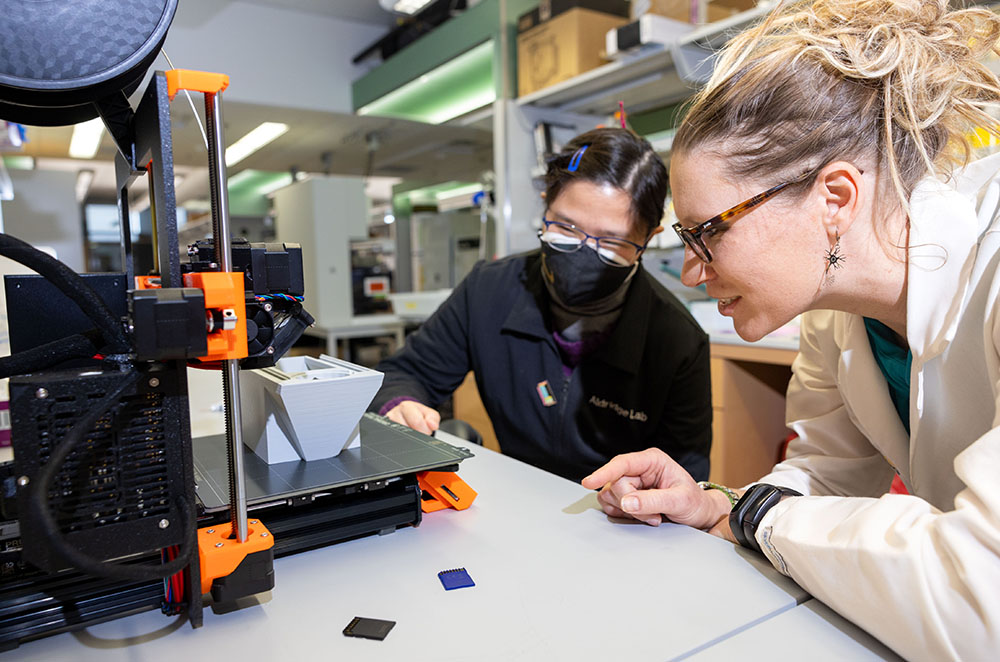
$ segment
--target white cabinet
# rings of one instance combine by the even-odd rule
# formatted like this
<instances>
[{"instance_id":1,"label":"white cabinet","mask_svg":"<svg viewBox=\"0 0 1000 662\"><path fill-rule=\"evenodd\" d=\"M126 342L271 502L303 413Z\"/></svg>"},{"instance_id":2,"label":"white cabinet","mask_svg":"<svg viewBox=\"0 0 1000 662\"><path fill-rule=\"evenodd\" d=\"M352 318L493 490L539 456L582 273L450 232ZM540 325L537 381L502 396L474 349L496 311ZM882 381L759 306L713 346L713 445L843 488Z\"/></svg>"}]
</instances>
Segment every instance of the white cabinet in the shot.
<instances>
[{"instance_id":1,"label":"white cabinet","mask_svg":"<svg viewBox=\"0 0 1000 662\"><path fill-rule=\"evenodd\" d=\"M353 316L353 301L350 256L350 240L367 238L367 211L362 178L357 177L317 177L298 182L275 193L276 241L286 241L300 244L302 248L305 292L304 306L316 320L316 326L323 329L343 326L350 323Z\"/></svg>"}]
</instances>

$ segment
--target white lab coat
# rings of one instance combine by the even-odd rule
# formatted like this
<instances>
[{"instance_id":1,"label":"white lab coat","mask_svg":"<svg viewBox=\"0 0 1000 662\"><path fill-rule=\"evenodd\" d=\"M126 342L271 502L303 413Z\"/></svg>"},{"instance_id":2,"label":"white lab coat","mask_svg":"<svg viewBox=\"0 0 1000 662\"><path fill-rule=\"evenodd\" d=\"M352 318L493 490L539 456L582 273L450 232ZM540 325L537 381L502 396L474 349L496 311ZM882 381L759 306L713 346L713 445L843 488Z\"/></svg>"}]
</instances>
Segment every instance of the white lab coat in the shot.
<instances>
[{"instance_id":1,"label":"white lab coat","mask_svg":"<svg viewBox=\"0 0 1000 662\"><path fill-rule=\"evenodd\" d=\"M788 458L759 481L792 487L808 496L783 500L765 516L756 536L770 562L817 597L910 660L1000 660L1000 314L1000 222L996 219L1000 196L1000 154L970 165L948 185L929 178L920 183L911 198L907 306L907 339L913 356L910 389L910 436L906 434L891 401L885 380L873 358L861 316L821 310L803 315L800 354L794 363L787 403L788 424L800 437L789 445ZM913 496L886 494L895 469Z\"/></svg>"}]
</instances>

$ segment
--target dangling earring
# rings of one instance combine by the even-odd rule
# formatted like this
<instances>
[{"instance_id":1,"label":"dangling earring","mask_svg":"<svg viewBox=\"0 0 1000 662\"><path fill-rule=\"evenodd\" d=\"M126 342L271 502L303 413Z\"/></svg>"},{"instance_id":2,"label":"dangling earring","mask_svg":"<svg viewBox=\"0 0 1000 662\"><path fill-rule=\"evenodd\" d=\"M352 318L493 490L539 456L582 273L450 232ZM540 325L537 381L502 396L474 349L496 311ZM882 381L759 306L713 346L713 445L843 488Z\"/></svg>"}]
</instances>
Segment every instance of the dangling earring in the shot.
<instances>
[{"instance_id":1,"label":"dangling earring","mask_svg":"<svg viewBox=\"0 0 1000 662\"><path fill-rule=\"evenodd\" d=\"M835 230L836 236L835 244L832 250L827 250L825 258L827 265L824 274L827 283L832 284L835 279L835 275L831 273L831 266L834 270L841 269L842 263L846 262L846 257L841 252L839 241L839 231Z\"/></svg>"}]
</instances>

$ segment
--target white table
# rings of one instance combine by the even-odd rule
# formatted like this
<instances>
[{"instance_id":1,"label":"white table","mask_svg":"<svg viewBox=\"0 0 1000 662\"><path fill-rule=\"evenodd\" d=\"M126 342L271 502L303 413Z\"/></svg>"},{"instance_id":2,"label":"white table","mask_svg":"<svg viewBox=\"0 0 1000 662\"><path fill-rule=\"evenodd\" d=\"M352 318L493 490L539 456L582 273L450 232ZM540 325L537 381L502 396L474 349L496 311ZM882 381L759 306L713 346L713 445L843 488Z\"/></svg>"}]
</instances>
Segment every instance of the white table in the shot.
<instances>
[{"instance_id":1,"label":"white table","mask_svg":"<svg viewBox=\"0 0 1000 662\"><path fill-rule=\"evenodd\" d=\"M869 634L845 619L818 600L811 599L800 605L781 613L685 658L689 662L732 662L736 660L766 659L770 662L799 662L804 659L814 662L841 662L845 660L856 662L875 660L902 662L901 658Z\"/></svg>"},{"instance_id":2,"label":"white table","mask_svg":"<svg viewBox=\"0 0 1000 662\"><path fill-rule=\"evenodd\" d=\"M176 619L149 612L28 643L1 656L0 660L134 660L273 659L388 660L667 660L689 653L791 608L807 598L802 589L773 570L761 557L687 527L611 523L596 507L595 494L573 483L477 446L476 456L462 463L460 473L480 494L469 510L427 514L421 527L403 529L386 536L373 536L279 559L275 564L276 587L257 604L220 616L206 609L204 627L196 630ZM341 631L355 615L398 621L386 641L345 638ZM438 571L466 566L477 586L445 592L437 577Z\"/></svg>"},{"instance_id":3,"label":"white table","mask_svg":"<svg viewBox=\"0 0 1000 662\"><path fill-rule=\"evenodd\" d=\"M349 323L333 327L307 327L304 333L309 336L324 338L326 342L326 353L332 356L339 356L339 347L340 341L352 338L359 338L385 336L391 336L395 338L397 350L402 347L405 341L405 329L406 321L394 314L380 314L376 315L355 316L350 319ZM345 346L345 358L347 355Z\"/></svg>"},{"instance_id":4,"label":"white table","mask_svg":"<svg viewBox=\"0 0 1000 662\"><path fill-rule=\"evenodd\" d=\"M480 494L470 510L431 513L418 528L405 528L387 536L369 537L276 560L276 589L249 601L254 605L224 615L205 611L205 626L195 631L183 620L149 612L28 643L1 655L0 660L212 660L248 655L256 659L305 659L319 655L330 660L698 660L768 659L789 660L898 659L890 650L777 573L762 557L687 527L612 523L597 508L595 495L576 484L441 433L448 442L471 447L477 456L462 463L460 473ZM193 434L200 436L221 433L224 424L217 406L222 388L218 373L189 369ZM355 615L398 621L385 642L345 638L340 632ZM435 575L441 570L465 566L478 586L445 592Z\"/></svg>"}]
</instances>

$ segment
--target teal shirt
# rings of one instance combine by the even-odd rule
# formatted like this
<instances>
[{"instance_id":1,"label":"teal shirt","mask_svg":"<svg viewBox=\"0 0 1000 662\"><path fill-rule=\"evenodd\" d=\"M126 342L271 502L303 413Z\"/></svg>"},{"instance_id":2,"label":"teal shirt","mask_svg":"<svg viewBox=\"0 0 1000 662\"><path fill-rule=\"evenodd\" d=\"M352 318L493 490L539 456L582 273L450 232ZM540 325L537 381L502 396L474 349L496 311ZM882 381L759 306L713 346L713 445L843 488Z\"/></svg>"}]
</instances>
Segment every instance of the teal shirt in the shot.
<instances>
[{"instance_id":1,"label":"teal shirt","mask_svg":"<svg viewBox=\"0 0 1000 662\"><path fill-rule=\"evenodd\" d=\"M864 318L865 327L875 360L886 380L891 399L908 435L910 430L909 419L910 375L912 354L908 347L899 345L895 335L885 324L870 318Z\"/></svg>"}]
</instances>

